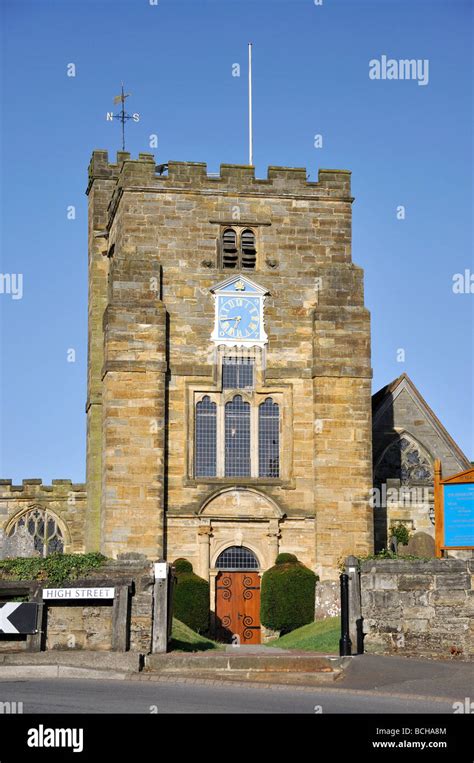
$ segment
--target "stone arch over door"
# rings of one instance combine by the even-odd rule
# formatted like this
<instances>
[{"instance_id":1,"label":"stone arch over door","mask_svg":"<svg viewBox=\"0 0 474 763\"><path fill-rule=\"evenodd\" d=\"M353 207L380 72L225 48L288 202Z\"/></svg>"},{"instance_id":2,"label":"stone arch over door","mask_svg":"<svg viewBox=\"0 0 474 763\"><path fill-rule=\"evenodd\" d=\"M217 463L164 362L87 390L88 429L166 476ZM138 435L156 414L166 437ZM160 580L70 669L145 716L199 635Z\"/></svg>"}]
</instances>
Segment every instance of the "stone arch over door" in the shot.
<instances>
[{"instance_id":1,"label":"stone arch over door","mask_svg":"<svg viewBox=\"0 0 474 763\"><path fill-rule=\"evenodd\" d=\"M199 517L233 517L269 519L273 518L278 520L283 519L284 515L277 503L270 497L253 488L234 487L221 489L205 499L199 511Z\"/></svg>"},{"instance_id":2,"label":"stone arch over door","mask_svg":"<svg viewBox=\"0 0 474 763\"><path fill-rule=\"evenodd\" d=\"M215 565L219 556L227 547L247 547L256 557L260 566L257 572L261 575L263 571L273 565L279 550L280 530L280 523L286 516L273 499L255 489L234 486L222 489L207 497L198 512L199 522L197 533L199 563L197 573L210 581L211 610L215 611L216 579L219 571Z\"/></svg>"},{"instance_id":3,"label":"stone arch over door","mask_svg":"<svg viewBox=\"0 0 474 763\"><path fill-rule=\"evenodd\" d=\"M259 560L262 570L272 566L278 553L280 531L279 526L285 515L273 499L252 488L231 487L221 490L208 497L203 503L199 513L198 541L200 545L200 574L204 577L208 576L210 570L215 570L215 564L218 556L227 546L247 546Z\"/></svg>"}]
</instances>

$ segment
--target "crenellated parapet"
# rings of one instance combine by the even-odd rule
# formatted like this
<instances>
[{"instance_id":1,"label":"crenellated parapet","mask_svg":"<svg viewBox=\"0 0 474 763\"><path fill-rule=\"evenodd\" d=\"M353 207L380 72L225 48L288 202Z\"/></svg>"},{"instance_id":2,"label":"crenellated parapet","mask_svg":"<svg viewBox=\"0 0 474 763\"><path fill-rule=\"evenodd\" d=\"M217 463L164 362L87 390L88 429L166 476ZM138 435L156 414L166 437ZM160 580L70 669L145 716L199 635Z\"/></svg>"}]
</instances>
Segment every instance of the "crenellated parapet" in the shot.
<instances>
[{"instance_id":1,"label":"crenellated parapet","mask_svg":"<svg viewBox=\"0 0 474 763\"><path fill-rule=\"evenodd\" d=\"M207 172L207 163L171 161L164 165L156 164L155 155L148 153L140 153L137 159L131 159L129 152L118 152L116 162L109 164L107 151L100 150L93 153L89 168L89 182L87 193L89 193L95 179L115 180L115 185L108 208L110 226L124 189L165 191L179 190L206 194L263 196L268 197L300 197L314 200L343 201L352 202L351 191L351 172L347 170L331 169L319 169L317 182L310 180L306 168L268 166L267 178L255 178L255 166L230 164L221 164L219 174Z\"/></svg>"},{"instance_id":2,"label":"crenellated parapet","mask_svg":"<svg viewBox=\"0 0 474 763\"><path fill-rule=\"evenodd\" d=\"M70 492L86 495L86 483L74 483L69 479L53 479L51 484L44 484L41 478L27 478L22 480L21 484L13 484L12 479L0 479L0 499L6 499L18 493L23 493L25 497L36 497L40 496L51 497L51 494L62 496Z\"/></svg>"}]
</instances>

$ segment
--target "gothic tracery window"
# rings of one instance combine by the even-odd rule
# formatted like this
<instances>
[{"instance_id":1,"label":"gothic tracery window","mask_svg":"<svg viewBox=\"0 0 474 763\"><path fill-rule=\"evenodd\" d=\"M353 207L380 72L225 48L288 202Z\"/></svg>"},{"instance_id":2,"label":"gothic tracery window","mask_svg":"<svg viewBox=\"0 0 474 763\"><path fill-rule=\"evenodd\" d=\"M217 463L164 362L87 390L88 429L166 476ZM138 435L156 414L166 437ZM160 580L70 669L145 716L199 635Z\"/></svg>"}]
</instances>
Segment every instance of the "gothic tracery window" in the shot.
<instances>
[{"instance_id":1,"label":"gothic tracery window","mask_svg":"<svg viewBox=\"0 0 474 763\"><path fill-rule=\"evenodd\" d=\"M433 482L433 468L430 458L416 442L407 436L403 435L390 444L384 452L375 469L375 480L376 484L384 483L388 479L399 479L402 484L424 483L429 484Z\"/></svg>"},{"instance_id":2,"label":"gothic tracery window","mask_svg":"<svg viewBox=\"0 0 474 763\"><path fill-rule=\"evenodd\" d=\"M34 541L34 548L44 557L52 553L57 552L62 553L64 550L64 539L62 530L55 515L46 510L35 507L23 513L15 522L8 533L8 537L13 537L20 528L25 528L32 537Z\"/></svg>"}]
</instances>

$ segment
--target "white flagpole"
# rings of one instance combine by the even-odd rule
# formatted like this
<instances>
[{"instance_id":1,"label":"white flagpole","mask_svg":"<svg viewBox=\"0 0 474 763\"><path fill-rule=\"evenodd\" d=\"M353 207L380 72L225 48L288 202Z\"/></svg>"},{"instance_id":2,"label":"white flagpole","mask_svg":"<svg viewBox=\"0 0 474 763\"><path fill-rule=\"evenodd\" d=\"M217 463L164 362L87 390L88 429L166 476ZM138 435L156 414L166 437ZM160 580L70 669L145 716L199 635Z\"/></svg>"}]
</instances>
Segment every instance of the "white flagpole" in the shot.
<instances>
[{"instance_id":1,"label":"white flagpole","mask_svg":"<svg viewBox=\"0 0 474 763\"><path fill-rule=\"evenodd\" d=\"M253 165L253 147L252 124L252 43L248 43L248 52L249 70L248 74L249 90L248 94L249 100L249 165Z\"/></svg>"}]
</instances>

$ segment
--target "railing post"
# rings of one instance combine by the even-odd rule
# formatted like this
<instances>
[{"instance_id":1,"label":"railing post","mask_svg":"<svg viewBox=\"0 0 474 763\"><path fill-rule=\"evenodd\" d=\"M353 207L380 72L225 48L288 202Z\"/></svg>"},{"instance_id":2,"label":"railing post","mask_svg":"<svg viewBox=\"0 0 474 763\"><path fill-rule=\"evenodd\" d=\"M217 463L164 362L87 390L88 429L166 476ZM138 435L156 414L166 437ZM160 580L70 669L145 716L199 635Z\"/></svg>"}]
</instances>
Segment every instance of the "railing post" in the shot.
<instances>
[{"instance_id":1,"label":"railing post","mask_svg":"<svg viewBox=\"0 0 474 763\"><path fill-rule=\"evenodd\" d=\"M356 556L348 556L345 562L345 572L348 576L349 617L349 635L351 642L353 654L363 654L363 639L362 618L361 601L360 576L358 567L359 561Z\"/></svg>"},{"instance_id":2,"label":"railing post","mask_svg":"<svg viewBox=\"0 0 474 763\"><path fill-rule=\"evenodd\" d=\"M341 606L341 637L339 643L339 650L340 656L347 656L351 655L351 640L349 634L349 585L348 587L349 577L346 573L341 573L340 578Z\"/></svg>"}]
</instances>

